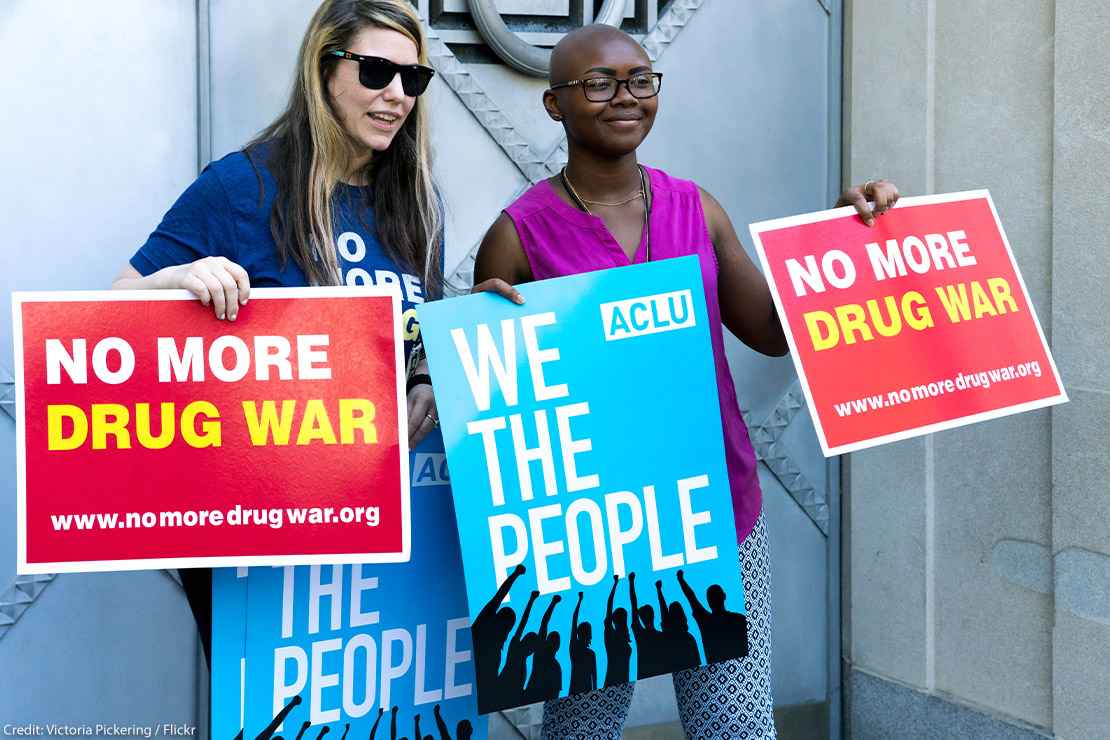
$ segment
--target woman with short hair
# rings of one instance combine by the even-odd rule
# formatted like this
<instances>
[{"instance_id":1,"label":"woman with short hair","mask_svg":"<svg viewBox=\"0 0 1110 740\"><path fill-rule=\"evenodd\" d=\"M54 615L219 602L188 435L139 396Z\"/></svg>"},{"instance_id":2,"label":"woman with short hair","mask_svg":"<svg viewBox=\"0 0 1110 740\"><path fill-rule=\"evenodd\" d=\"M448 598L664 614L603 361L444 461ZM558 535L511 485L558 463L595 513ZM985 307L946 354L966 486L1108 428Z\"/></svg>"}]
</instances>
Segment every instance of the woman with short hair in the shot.
<instances>
[{"instance_id":1,"label":"woman with short hair","mask_svg":"<svg viewBox=\"0 0 1110 740\"><path fill-rule=\"evenodd\" d=\"M644 49L633 38L613 27L595 24L568 34L556 47L551 57L550 86L543 100L548 115L563 126L567 136L569 162L559 175L536 184L506 209L488 231L477 254L474 291L493 291L521 304L524 300L513 284L688 255L699 257L709 316L726 453L746 596L749 655L672 674L682 723L688 738L775 738L770 677L770 629L768 557L755 455L739 410L723 344L722 324L749 347L768 355L784 355L788 348L766 281L744 251L721 204L694 183L637 163L637 148L651 130L663 76L654 71ZM545 703L543 738L620 738L635 684L608 684L600 690ZM899 199L895 186L881 181L846 190L837 205L854 205L868 225Z\"/></svg>"}]
</instances>

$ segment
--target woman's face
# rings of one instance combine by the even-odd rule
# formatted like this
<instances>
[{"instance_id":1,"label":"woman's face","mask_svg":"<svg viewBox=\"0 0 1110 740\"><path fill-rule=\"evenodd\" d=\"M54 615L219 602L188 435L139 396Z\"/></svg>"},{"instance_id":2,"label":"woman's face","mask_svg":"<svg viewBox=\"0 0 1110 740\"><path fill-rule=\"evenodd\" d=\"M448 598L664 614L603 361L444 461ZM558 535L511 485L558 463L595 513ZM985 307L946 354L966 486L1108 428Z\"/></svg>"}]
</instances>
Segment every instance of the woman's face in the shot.
<instances>
[{"instance_id":1,"label":"woman's face","mask_svg":"<svg viewBox=\"0 0 1110 740\"><path fill-rule=\"evenodd\" d=\"M353 60L339 59L327 83L328 96L343 127L352 140L369 150L378 151L386 150L414 107L416 98L407 96L403 92L400 75L396 75L386 87L379 90L370 90L359 82L359 63ZM382 57L398 64L415 64L419 62L417 47L411 39L397 31L375 27L366 27L353 37L346 50L358 55Z\"/></svg>"},{"instance_id":2,"label":"woman's face","mask_svg":"<svg viewBox=\"0 0 1110 740\"><path fill-rule=\"evenodd\" d=\"M553 117L564 122L569 139L598 153L620 156L635 150L651 130L658 107L658 97L639 99L632 96L625 84L618 86L616 97L607 102L593 102L587 99L580 86L561 88L548 95L545 101ZM622 80L639 73L651 71L651 63L642 47L629 38L614 35L595 39L591 43L575 49L569 67L573 76L568 79L585 79L593 77L615 77Z\"/></svg>"}]
</instances>

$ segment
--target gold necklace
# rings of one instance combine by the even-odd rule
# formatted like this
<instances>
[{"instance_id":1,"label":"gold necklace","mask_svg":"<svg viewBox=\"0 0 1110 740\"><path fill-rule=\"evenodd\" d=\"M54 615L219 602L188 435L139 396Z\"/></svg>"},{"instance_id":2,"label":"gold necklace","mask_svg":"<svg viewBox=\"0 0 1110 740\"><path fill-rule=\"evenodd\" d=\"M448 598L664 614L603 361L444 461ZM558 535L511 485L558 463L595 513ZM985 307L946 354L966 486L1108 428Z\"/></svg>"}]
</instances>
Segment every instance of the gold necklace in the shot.
<instances>
[{"instance_id":1,"label":"gold necklace","mask_svg":"<svg viewBox=\"0 0 1110 740\"><path fill-rule=\"evenodd\" d=\"M651 233L650 218L651 211L647 188L647 183L643 167L637 164L638 171L640 178L640 193L620 203L611 204L594 201L587 201L580 196L574 188L567 174L565 165L560 172L560 179L565 188L579 207L589 215L595 216L585 203L589 202L598 205L608 205L617 206L629 203L638 198L643 197L645 205L642 230L641 234L645 244L645 262L649 262L651 258L651 251L650 237Z\"/></svg>"},{"instance_id":2,"label":"gold necklace","mask_svg":"<svg viewBox=\"0 0 1110 740\"><path fill-rule=\"evenodd\" d=\"M621 201L615 202L607 202L590 200L582 198L581 200L585 203L598 206L617 207L625 205L644 196L640 190L638 190L627 198Z\"/></svg>"}]
</instances>

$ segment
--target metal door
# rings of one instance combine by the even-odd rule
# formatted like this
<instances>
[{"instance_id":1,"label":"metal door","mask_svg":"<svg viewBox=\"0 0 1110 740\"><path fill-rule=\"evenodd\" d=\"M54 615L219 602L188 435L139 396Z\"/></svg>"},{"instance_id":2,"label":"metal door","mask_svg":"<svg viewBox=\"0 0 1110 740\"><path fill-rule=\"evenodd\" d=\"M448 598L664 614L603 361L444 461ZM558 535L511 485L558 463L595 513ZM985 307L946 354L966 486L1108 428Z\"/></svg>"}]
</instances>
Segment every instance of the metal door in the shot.
<instances>
[{"instance_id":1,"label":"metal door","mask_svg":"<svg viewBox=\"0 0 1110 740\"><path fill-rule=\"evenodd\" d=\"M104 79L86 80L59 62L48 62L53 88L81 98L104 94L91 112L122 137L116 149L97 138L76 159L83 170L41 173L37 146L17 160L50 191L8 180L1 184L4 207L27 202L6 214L3 222L24 224L5 236L5 289L103 287L201 164L238 148L274 117L287 97L296 49L317 0L201 0L148 4L136 2L69 5L53 15L44 3L18 3L0 19L0 47L12 70L25 68L42 30L58 22L95 31L96 39L71 39L71 44L103 55ZM725 206L745 243L747 222L831 206L839 189L841 1L834 0L627 0L622 27L640 39L666 78L656 128L641 152L644 162L697 181ZM776 704L802 736L839 735L839 470L822 459L790 360L761 357L728 338L728 355L760 465L772 558L773 675ZM449 207L447 266L458 285L468 283L476 243L500 210L533 182L557 172L565 155L560 129L540 109L544 81L515 72L495 54L472 22L465 0L418 0L432 39L433 63L439 73L431 90L437 174ZM174 647L161 666L142 665L167 653L123 639L120 609L154 609L153 634L189 635L189 616L173 583L160 573L107 576L63 576L40 598L47 581L27 579L0 593L0 662L19 667L0 694L0 717L39 716L55 702L23 692L21 685L84 683L90 698L72 706L130 707L127 684L106 685L96 663L116 659L146 687L153 671L182 689L196 679L192 644ZM496 0L508 26L525 43L548 45L601 10L601 0ZM678 717L668 679L642 682L633 705L633 724L659 724ZM14 542L14 479L11 419L0 417L0 461L4 463L3 542ZM77 113L40 87L26 86L32 114L58 106L56 116L90 118L87 104ZM127 74L140 58L152 66L151 95L139 96ZM146 698L159 718L194 702ZM7 137L37 133L35 120L1 124ZM527 735L538 723L536 711L520 711L509 717ZM11 370L9 325L5 319L0 374ZM14 548L8 548L0 589L14 582ZM61 654L72 655L83 667L73 679ZM105 717L136 717L131 708Z\"/></svg>"},{"instance_id":2,"label":"metal door","mask_svg":"<svg viewBox=\"0 0 1110 740\"><path fill-rule=\"evenodd\" d=\"M3 69L4 114L0 118L3 158L0 182L0 278L5 306L0 317L0 628L0 725L55 724L76 726L196 723L197 647L194 628L177 583L163 572L15 577L15 444L13 414L11 314L7 307L11 290L107 288L136 246L142 242L168 206L196 174L196 14L193 0L86 2L79 0L47 3L25 0L5 3L0 11L0 65Z\"/></svg>"}]
</instances>

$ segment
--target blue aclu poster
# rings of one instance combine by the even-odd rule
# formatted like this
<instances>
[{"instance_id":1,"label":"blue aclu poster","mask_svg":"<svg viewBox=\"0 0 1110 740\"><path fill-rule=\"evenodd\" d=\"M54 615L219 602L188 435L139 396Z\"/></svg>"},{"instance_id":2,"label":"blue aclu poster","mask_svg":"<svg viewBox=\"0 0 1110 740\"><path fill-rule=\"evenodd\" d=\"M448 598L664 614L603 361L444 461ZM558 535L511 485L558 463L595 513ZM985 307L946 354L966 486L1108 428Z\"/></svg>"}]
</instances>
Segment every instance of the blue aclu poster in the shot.
<instances>
[{"instance_id":1,"label":"blue aclu poster","mask_svg":"<svg viewBox=\"0 0 1110 740\"><path fill-rule=\"evenodd\" d=\"M520 285L526 303L519 305L489 293L424 304L417 308L434 382L452 480L472 627L479 710L485 713L746 655L747 625L706 308L697 258L689 257Z\"/></svg>"},{"instance_id":2,"label":"blue aclu poster","mask_svg":"<svg viewBox=\"0 0 1110 740\"><path fill-rule=\"evenodd\" d=\"M412 557L409 563L220 569L213 572L212 737L233 738L241 729L243 738L320 738L325 733L335 738L484 740L487 723L477 712L471 639L448 474L439 434L433 434L412 453Z\"/></svg>"}]
</instances>

